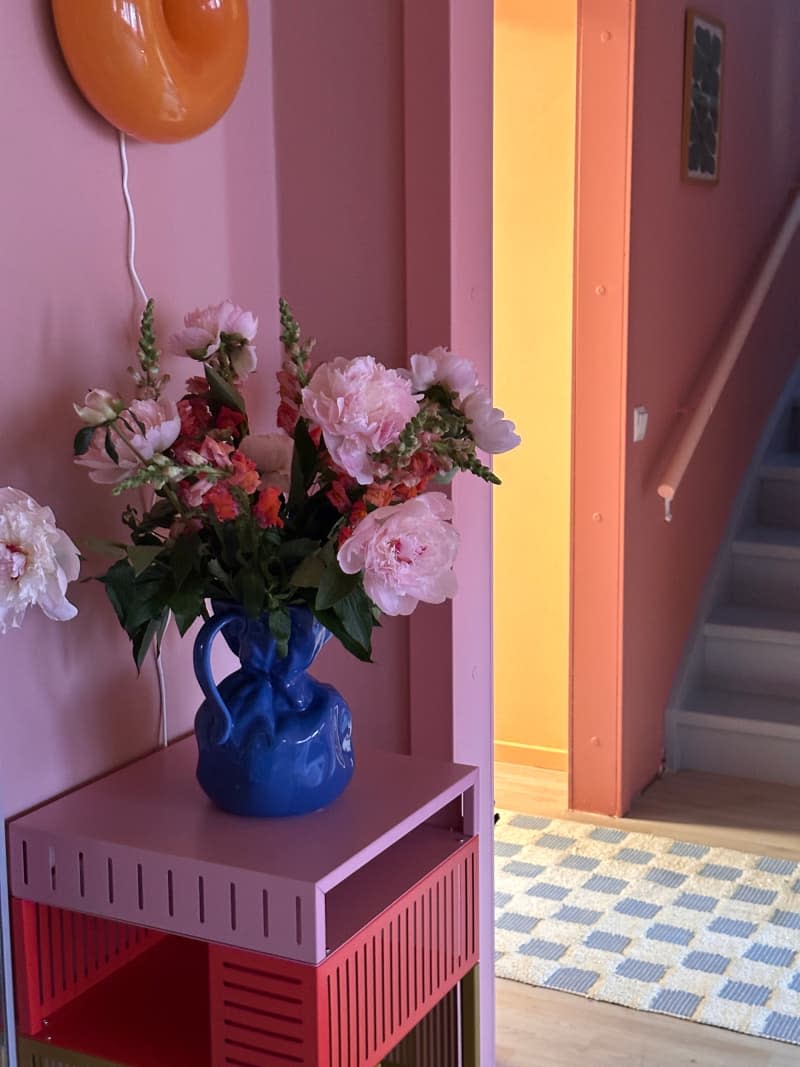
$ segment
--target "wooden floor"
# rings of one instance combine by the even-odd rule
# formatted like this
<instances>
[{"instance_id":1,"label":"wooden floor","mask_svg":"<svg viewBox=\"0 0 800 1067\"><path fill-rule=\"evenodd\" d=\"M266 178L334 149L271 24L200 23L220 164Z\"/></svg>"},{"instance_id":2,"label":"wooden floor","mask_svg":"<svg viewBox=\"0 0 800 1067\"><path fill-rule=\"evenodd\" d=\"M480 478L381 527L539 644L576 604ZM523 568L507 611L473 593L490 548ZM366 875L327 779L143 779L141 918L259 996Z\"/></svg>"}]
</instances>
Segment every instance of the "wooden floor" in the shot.
<instances>
[{"instance_id":1,"label":"wooden floor","mask_svg":"<svg viewBox=\"0 0 800 1067\"><path fill-rule=\"evenodd\" d=\"M800 1048L770 1040L753 1038L704 1025L638 1011L499 979L497 983L497 1067L680 1067L694 1063L700 1067L800 1067ZM800 790L689 771L657 781L638 799L624 828L768 855L800 859ZM495 798L497 807L527 813L619 826L620 820L568 812L565 774L500 763L496 764Z\"/></svg>"}]
</instances>

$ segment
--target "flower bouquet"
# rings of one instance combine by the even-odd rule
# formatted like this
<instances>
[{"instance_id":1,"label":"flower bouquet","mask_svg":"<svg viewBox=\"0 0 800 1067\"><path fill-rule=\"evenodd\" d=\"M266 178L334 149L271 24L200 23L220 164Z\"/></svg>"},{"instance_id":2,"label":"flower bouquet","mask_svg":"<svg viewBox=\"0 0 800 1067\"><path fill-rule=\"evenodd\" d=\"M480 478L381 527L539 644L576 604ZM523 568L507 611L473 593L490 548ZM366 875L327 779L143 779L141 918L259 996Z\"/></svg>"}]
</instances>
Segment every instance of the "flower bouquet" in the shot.
<instances>
[{"instance_id":1,"label":"flower bouquet","mask_svg":"<svg viewBox=\"0 0 800 1067\"><path fill-rule=\"evenodd\" d=\"M159 643L171 614L182 635L199 616L207 620L196 647L196 669L206 696L208 745L227 742L236 729L226 712L237 703L242 721L266 723L266 746L275 748L286 715L326 703L304 674L319 646L332 634L359 660L371 660L371 636L382 615L409 615L420 602L439 603L456 593L454 566L458 545L450 500L441 489L461 470L491 482L499 481L477 454L503 452L519 443L512 424L491 403L470 362L441 348L411 357L409 370L388 369L372 357L338 358L311 368L312 341L305 341L286 301L279 302L284 357L278 375L279 403L276 432L253 433L241 390L256 367L256 316L228 302L187 314L183 328L169 339L168 353L195 361L197 372L176 404L168 398L154 333L152 300L143 312L134 377L135 397L127 399L94 388L76 410L84 425L75 436L74 454L95 482L113 485L114 494L143 487L152 495L148 508L126 507L122 515L131 542L110 544L119 557L101 578L119 620L131 640L137 668L154 640ZM216 616L236 622L225 638L247 667L249 683L224 681L218 691L208 673L206 638L213 636ZM342 738L349 733L338 712L331 762L341 761ZM268 699L251 685L254 670L271 676ZM257 635L270 654L247 660Z\"/></svg>"}]
</instances>

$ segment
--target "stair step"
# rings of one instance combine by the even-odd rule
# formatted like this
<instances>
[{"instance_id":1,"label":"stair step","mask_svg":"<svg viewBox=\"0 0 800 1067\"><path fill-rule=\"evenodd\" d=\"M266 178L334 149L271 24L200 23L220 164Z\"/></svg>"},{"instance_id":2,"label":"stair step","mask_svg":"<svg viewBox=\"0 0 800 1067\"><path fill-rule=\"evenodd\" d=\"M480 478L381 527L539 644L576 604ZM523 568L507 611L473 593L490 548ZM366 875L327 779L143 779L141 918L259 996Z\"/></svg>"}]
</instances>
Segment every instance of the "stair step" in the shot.
<instances>
[{"instance_id":1,"label":"stair step","mask_svg":"<svg viewBox=\"0 0 800 1067\"><path fill-rule=\"evenodd\" d=\"M761 468L758 492L757 509L758 522L766 526L785 528L800 528L800 453L784 452L769 456Z\"/></svg>"},{"instance_id":2,"label":"stair step","mask_svg":"<svg viewBox=\"0 0 800 1067\"><path fill-rule=\"evenodd\" d=\"M796 700L765 694L755 694L738 691L734 692L711 688L698 688L690 693L683 706L682 713L697 713L722 719L739 720L753 724L756 732L760 733L771 725L780 725L796 727L800 736L800 699Z\"/></svg>"},{"instance_id":3,"label":"stair step","mask_svg":"<svg viewBox=\"0 0 800 1067\"><path fill-rule=\"evenodd\" d=\"M761 476L777 480L800 481L800 452L786 451L767 455L761 468Z\"/></svg>"},{"instance_id":4,"label":"stair step","mask_svg":"<svg viewBox=\"0 0 800 1067\"><path fill-rule=\"evenodd\" d=\"M731 546L731 556L729 598L734 604L800 614L800 531L762 527L753 527L742 532Z\"/></svg>"},{"instance_id":5,"label":"stair step","mask_svg":"<svg viewBox=\"0 0 800 1067\"><path fill-rule=\"evenodd\" d=\"M746 640L800 646L800 611L739 604L720 604L712 612L704 627L704 633L708 637L730 638L736 640Z\"/></svg>"},{"instance_id":6,"label":"stair step","mask_svg":"<svg viewBox=\"0 0 800 1067\"><path fill-rule=\"evenodd\" d=\"M800 529L763 526L752 526L741 531L733 542L732 549L734 555L766 557L800 561Z\"/></svg>"},{"instance_id":7,"label":"stair step","mask_svg":"<svg viewBox=\"0 0 800 1067\"><path fill-rule=\"evenodd\" d=\"M736 604L722 604L715 609L704 626L703 662L700 685L711 689L754 694L765 694L784 699L800 699L800 612Z\"/></svg>"},{"instance_id":8,"label":"stair step","mask_svg":"<svg viewBox=\"0 0 800 1067\"><path fill-rule=\"evenodd\" d=\"M791 785L800 787L800 726L792 722L779 722L773 718L757 719L712 711L679 710L672 719L673 741L673 760L677 767ZM714 697L713 691L707 691L699 700L708 702L708 707L735 709L729 693ZM764 715L789 714L788 701L774 702L770 711L766 711L767 705L761 705ZM740 711L752 711L756 701L745 708L741 702L737 706Z\"/></svg>"}]
</instances>

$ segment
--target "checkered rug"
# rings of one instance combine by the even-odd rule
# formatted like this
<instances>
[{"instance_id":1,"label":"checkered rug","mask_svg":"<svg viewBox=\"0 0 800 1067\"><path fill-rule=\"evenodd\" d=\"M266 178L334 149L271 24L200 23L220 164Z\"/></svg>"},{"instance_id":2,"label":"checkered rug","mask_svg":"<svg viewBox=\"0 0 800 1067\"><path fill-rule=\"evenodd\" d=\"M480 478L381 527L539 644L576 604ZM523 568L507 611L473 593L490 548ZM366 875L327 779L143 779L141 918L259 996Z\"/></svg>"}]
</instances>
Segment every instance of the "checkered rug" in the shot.
<instances>
[{"instance_id":1,"label":"checkered rug","mask_svg":"<svg viewBox=\"0 0 800 1067\"><path fill-rule=\"evenodd\" d=\"M800 1045L800 863L564 820L554 820L502 811L496 829L495 860L496 972L499 977L561 990L641 1010L652 1011Z\"/></svg>"}]
</instances>

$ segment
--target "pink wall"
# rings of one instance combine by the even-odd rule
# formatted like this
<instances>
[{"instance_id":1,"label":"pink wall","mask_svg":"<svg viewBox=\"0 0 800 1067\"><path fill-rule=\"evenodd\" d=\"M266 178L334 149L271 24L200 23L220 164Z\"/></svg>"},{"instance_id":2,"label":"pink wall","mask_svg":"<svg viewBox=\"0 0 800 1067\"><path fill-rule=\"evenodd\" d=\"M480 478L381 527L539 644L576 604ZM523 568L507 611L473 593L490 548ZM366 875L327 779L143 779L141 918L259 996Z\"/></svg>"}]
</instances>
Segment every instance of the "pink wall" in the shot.
<instances>
[{"instance_id":1,"label":"pink wall","mask_svg":"<svg viewBox=\"0 0 800 1067\"><path fill-rule=\"evenodd\" d=\"M369 353L389 365L402 365L406 360L404 239L402 5L360 0L328 5L312 0L274 5L274 71L276 102L276 151L280 214L280 286L306 332L320 339L315 354L321 358ZM375 636L373 665L360 664L332 642L319 660L326 679L346 692L356 718L357 737L400 751L408 751L408 620L387 618Z\"/></svg>"},{"instance_id":2,"label":"pink wall","mask_svg":"<svg viewBox=\"0 0 800 1067\"><path fill-rule=\"evenodd\" d=\"M132 356L132 294L125 263L126 223L121 195L116 134L82 101L63 67L50 22L49 3L4 6L0 19L0 81L7 159L0 180L4 216L0 279L4 302L4 386L0 395L5 452L0 483L15 485L54 507L60 524L74 537L114 535L121 505L69 461L75 422L70 403L92 385L124 385L125 369ZM270 318L277 294L269 17L261 5L253 5L253 46L241 95L223 122L198 139L174 147L130 143L131 186L139 223L139 269L146 287L158 300L160 323L169 330L186 309L231 295L262 313L262 391L273 390L268 369L277 352ZM70 623L56 624L32 610L21 629L0 637L0 672L4 680L0 758L0 801L5 812L17 811L150 748L156 739L156 689L150 664L137 681L127 642L98 583L71 589L80 614ZM188 729L198 699L190 665L191 643L169 639L165 654L172 733ZM103 562L93 559L83 566L85 576L98 572Z\"/></svg>"},{"instance_id":3,"label":"pink wall","mask_svg":"<svg viewBox=\"0 0 800 1067\"><path fill-rule=\"evenodd\" d=\"M357 0L329 12L307 1L275 7L251 4L252 36L246 79L232 109L218 126L193 141L171 147L130 143L131 189L137 211L140 274L168 331L187 309L230 295L260 313L260 372L248 396L266 425L275 409L273 371L278 357L276 310L279 290L292 300L303 324L320 337L319 356L365 352L397 365L405 358L402 18L398 7ZM4 169L1 191L7 210L2 255L6 356L15 386L0 393L5 436L12 443L0 479L53 506L60 524L75 538L114 534L121 505L69 461L75 422L70 403L92 385L123 385L132 350L132 293L125 266L126 229L115 132L84 104L62 65L46 4L29 4L0 16L4 119L18 164ZM0 641L0 665L12 682L2 707L6 732L0 753L0 799L7 812L19 810L147 750L156 741L156 689L150 664L137 680L127 643L98 584L73 587L80 614L71 624L54 624L35 612ZM330 646L322 669L351 696L360 738L401 750L408 749L408 621L388 619L376 642L375 666L363 666ZM172 734L189 729L198 699L190 664L190 642L172 638L165 649ZM91 558L83 575L100 572L104 561ZM26 108L19 107L21 86L27 95Z\"/></svg>"},{"instance_id":4,"label":"pink wall","mask_svg":"<svg viewBox=\"0 0 800 1067\"><path fill-rule=\"evenodd\" d=\"M800 10L795 0L763 0L758 4L716 0L712 10L727 26L722 112L720 183L713 189L685 183L679 179L684 0L639 0L637 7L633 129L627 403L623 433L628 434L632 407L643 403L651 414L648 436L641 445L628 444L625 471L624 639L621 808L657 771L662 752L664 708L703 583L744 468L767 415L797 355L800 336L796 292L800 254L795 250L676 497L674 523L666 526L654 485L666 438L698 372L783 207L790 186L800 176L800 70L795 47L800 31Z\"/></svg>"}]
</instances>

